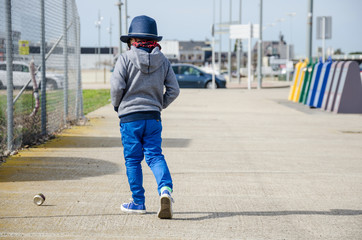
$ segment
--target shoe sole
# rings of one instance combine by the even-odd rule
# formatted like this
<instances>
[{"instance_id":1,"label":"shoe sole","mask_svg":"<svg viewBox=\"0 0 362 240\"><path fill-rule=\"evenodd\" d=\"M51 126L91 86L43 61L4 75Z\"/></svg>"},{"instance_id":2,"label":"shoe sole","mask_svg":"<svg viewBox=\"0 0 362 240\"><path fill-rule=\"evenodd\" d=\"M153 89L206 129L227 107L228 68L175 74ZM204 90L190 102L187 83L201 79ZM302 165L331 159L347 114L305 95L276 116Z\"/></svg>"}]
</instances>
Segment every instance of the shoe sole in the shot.
<instances>
[{"instance_id":1,"label":"shoe sole","mask_svg":"<svg viewBox=\"0 0 362 240\"><path fill-rule=\"evenodd\" d=\"M122 211L129 214L146 214L146 210L132 210L125 208L121 205L121 211Z\"/></svg>"},{"instance_id":2,"label":"shoe sole","mask_svg":"<svg viewBox=\"0 0 362 240\"><path fill-rule=\"evenodd\" d=\"M173 214L172 213L172 205L171 200L169 196L161 196L160 201L161 205L160 209L158 213L158 218L163 219L171 219Z\"/></svg>"}]
</instances>

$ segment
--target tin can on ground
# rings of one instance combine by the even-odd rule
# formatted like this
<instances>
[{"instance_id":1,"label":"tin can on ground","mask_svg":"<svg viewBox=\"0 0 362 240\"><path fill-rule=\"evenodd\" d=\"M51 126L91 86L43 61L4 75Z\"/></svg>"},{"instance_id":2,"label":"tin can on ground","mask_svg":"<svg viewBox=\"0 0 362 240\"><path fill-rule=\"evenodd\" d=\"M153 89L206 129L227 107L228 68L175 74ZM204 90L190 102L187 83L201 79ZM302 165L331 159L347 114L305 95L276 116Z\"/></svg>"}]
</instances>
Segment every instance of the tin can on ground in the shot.
<instances>
[{"instance_id":1,"label":"tin can on ground","mask_svg":"<svg viewBox=\"0 0 362 240\"><path fill-rule=\"evenodd\" d=\"M38 194L33 197L33 200L34 204L35 204L39 206L43 204L45 200L45 196L41 193Z\"/></svg>"}]
</instances>

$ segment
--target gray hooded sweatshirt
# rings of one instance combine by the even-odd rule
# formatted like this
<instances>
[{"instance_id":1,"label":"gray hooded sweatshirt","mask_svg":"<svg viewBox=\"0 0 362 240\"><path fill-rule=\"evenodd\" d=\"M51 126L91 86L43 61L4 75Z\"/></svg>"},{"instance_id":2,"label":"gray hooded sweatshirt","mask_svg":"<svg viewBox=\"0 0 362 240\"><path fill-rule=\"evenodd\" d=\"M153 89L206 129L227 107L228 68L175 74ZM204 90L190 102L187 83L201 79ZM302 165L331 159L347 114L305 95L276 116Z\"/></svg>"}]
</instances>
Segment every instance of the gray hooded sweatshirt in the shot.
<instances>
[{"instance_id":1,"label":"gray hooded sweatshirt","mask_svg":"<svg viewBox=\"0 0 362 240\"><path fill-rule=\"evenodd\" d=\"M169 61L160 51L158 47L155 47L150 53L132 46L130 50L120 55L117 61L111 77L111 96L112 104L116 109L118 106L118 114L120 117L132 113L148 111L158 111L160 112L172 103L180 93L179 86Z\"/></svg>"}]
</instances>

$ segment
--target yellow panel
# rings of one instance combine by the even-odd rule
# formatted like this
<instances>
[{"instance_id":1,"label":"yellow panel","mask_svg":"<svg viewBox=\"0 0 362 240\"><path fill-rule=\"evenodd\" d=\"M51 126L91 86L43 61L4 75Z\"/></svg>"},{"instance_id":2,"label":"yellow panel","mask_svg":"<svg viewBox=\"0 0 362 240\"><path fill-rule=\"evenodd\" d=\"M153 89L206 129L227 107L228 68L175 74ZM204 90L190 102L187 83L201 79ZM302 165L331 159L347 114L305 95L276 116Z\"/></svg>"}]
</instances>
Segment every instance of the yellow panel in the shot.
<instances>
[{"instance_id":1,"label":"yellow panel","mask_svg":"<svg viewBox=\"0 0 362 240\"><path fill-rule=\"evenodd\" d=\"M293 84L291 85L290 92L288 99L288 100L292 101L294 99L294 95L296 86L298 79L302 63L301 61L297 63L295 67L295 70L293 78Z\"/></svg>"},{"instance_id":2,"label":"yellow panel","mask_svg":"<svg viewBox=\"0 0 362 240\"><path fill-rule=\"evenodd\" d=\"M295 91L294 93L293 100L294 102L298 102L300 95L301 87L303 83L306 69L308 62L309 62L307 58L301 65L298 81L296 85Z\"/></svg>"}]
</instances>

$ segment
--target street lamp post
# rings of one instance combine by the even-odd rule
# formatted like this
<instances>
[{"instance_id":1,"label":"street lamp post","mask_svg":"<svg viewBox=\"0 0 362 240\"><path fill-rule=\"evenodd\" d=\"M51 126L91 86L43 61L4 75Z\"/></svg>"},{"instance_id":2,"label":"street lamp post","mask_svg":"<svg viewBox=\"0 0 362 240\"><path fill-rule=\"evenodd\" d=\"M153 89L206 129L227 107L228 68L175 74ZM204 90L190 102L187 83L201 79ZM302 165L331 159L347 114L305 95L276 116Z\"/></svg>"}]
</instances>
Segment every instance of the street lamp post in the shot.
<instances>
[{"instance_id":1,"label":"street lamp post","mask_svg":"<svg viewBox=\"0 0 362 240\"><path fill-rule=\"evenodd\" d=\"M313 0L308 0L308 6L307 23L307 31L306 40L307 44L306 49L306 55L309 60L313 59L312 58L312 45L313 21Z\"/></svg>"},{"instance_id":2,"label":"street lamp post","mask_svg":"<svg viewBox=\"0 0 362 240\"><path fill-rule=\"evenodd\" d=\"M218 65L219 69L219 74L221 74L221 70L222 58L222 34L219 34L219 67ZM220 0L220 5L219 9L220 13L219 14L219 23L221 27L222 21L222 0Z\"/></svg>"},{"instance_id":3,"label":"street lamp post","mask_svg":"<svg viewBox=\"0 0 362 240\"><path fill-rule=\"evenodd\" d=\"M291 17L290 26L290 40L288 45L287 43L287 56L286 73L286 81L289 82L290 78L290 72L288 70L289 61L290 57L290 46L292 45L293 41L292 35L294 34L292 34L293 28L293 23L292 21L294 16L296 16L296 12L295 12L286 13L288 14L286 15Z\"/></svg>"},{"instance_id":4,"label":"street lamp post","mask_svg":"<svg viewBox=\"0 0 362 240\"><path fill-rule=\"evenodd\" d=\"M104 18L100 16L100 11L99 9L98 15L98 19L99 20L95 21L95 27L98 28L98 52L97 50L98 57L98 61L96 65L96 82L97 80L97 71L99 70L100 62L100 53L101 31L101 23L103 19Z\"/></svg>"},{"instance_id":5,"label":"street lamp post","mask_svg":"<svg viewBox=\"0 0 362 240\"><path fill-rule=\"evenodd\" d=\"M98 19L99 20L95 21L95 25L97 29L98 27L98 67L100 63L100 54L101 38L101 23L103 19L104 18L100 16L100 10L98 13Z\"/></svg>"},{"instance_id":6,"label":"street lamp post","mask_svg":"<svg viewBox=\"0 0 362 240\"><path fill-rule=\"evenodd\" d=\"M112 23L112 19L110 19L110 25L108 29L107 27L108 32L110 36L110 44L109 49L110 61L111 67L112 65L112 49L111 51L112 45L112 28L113 24Z\"/></svg>"},{"instance_id":7,"label":"street lamp post","mask_svg":"<svg viewBox=\"0 0 362 240\"><path fill-rule=\"evenodd\" d=\"M116 3L115 4L117 7L118 5L119 13L119 36L123 35L122 34L122 19L121 6L124 4L120 1L122 0L120 0ZM119 41L119 56L122 52L122 43L123 42Z\"/></svg>"},{"instance_id":8,"label":"street lamp post","mask_svg":"<svg viewBox=\"0 0 362 240\"><path fill-rule=\"evenodd\" d=\"M237 73L238 81L239 85L241 81L240 75L240 71L241 57L241 52L240 54L241 48L241 39L237 39L236 41L237 45ZM239 19L238 24L241 24L242 5L242 0L240 0L239 5Z\"/></svg>"},{"instance_id":9,"label":"street lamp post","mask_svg":"<svg viewBox=\"0 0 362 240\"><path fill-rule=\"evenodd\" d=\"M229 81L230 83L232 79L231 68L232 70L231 57L231 46L232 42L230 37L229 39L228 52L228 75ZM232 23L232 1L230 0L229 3L229 25L233 24Z\"/></svg>"},{"instance_id":10,"label":"street lamp post","mask_svg":"<svg viewBox=\"0 0 362 240\"><path fill-rule=\"evenodd\" d=\"M213 0L213 16L212 33L212 88L215 89L215 57L215 13L216 9L215 4L215 0Z\"/></svg>"},{"instance_id":11,"label":"street lamp post","mask_svg":"<svg viewBox=\"0 0 362 240\"><path fill-rule=\"evenodd\" d=\"M128 13L128 7L127 0L123 0L125 1L124 6L125 4L125 31L127 35L128 33L128 16L129 18Z\"/></svg>"},{"instance_id":12,"label":"street lamp post","mask_svg":"<svg viewBox=\"0 0 362 240\"><path fill-rule=\"evenodd\" d=\"M258 64L257 62L258 68L258 89L261 89L262 85L262 44L263 38L262 39L263 21L262 23L263 18L262 16L263 10L263 0L260 0L260 8L259 19L260 17L259 24L259 33L258 50Z\"/></svg>"}]
</instances>

